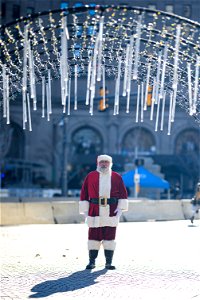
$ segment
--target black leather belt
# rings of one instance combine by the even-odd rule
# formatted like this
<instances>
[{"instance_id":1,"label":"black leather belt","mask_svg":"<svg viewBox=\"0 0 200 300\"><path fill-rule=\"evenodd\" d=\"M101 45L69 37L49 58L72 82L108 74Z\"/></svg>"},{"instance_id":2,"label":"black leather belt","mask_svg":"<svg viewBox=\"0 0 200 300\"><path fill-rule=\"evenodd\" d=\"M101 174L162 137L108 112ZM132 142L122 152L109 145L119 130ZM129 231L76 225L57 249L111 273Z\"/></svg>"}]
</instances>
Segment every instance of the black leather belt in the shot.
<instances>
[{"instance_id":1,"label":"black leather belt","mask_svg":"<svg viewBox=\"0 0 200 300\"><path fill-rule=\"evenodd\" d=\"M118 200L117 198L112 198L101 197L97 198L92 198L91 197L90 202L94 204L98 204L104 206L108 205L109 204L115 204L119 201Z\"/></svg>"}]
</instances>

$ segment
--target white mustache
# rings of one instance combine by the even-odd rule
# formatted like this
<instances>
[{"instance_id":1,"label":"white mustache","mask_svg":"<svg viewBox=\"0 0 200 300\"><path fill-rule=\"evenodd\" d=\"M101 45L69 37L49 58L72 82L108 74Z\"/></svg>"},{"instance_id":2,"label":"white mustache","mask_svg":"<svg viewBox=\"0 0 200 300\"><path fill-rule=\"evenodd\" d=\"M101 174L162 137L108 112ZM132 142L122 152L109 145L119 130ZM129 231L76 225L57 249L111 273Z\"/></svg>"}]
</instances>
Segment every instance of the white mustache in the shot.
<instances>
[{"instance_id":1,"label":"white mustache","mask_svg":"<svg viewBox=\"0 0 200 300\"><path fill-rule=\"evenodd\" d=\"M107 166L100 166L102 167L98 166L97 168L100 172L105 173L109 172L110 168L111 169L109 165L109 167Z\"/></svg>"}]
</instances>

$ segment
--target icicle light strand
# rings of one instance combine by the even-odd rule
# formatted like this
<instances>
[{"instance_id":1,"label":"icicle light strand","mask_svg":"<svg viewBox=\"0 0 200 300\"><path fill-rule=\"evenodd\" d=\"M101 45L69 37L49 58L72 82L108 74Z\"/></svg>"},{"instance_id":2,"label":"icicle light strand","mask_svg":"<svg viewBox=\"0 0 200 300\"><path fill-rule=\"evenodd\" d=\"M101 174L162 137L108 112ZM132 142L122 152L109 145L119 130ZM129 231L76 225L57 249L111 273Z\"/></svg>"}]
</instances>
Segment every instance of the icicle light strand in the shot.
<instances>
[{"instance_id":1,"label":"icicle light strand","mask_svg":"<svg viewBox=\"0 0 200 300\"><path fill-rule=\"evenodd\" d=\"M130 99L134 107L139 100L139 105L136 109L136 122L144 122L149 114L146 110L150 107L150 119L158 130L159 123L161 132L164 125L164 118L168 119L168 134L171 134L171 123L175 121L176 106L178 105L186 111L200 125L199 69L200 61L200 23L172 14L161 11L145 8L115 5L98 5L94 7L83 6L33 14L26 18L22 17L11 24L2 25L2 37L0 41L1 50L0 63L0 104L3 109L3 120L8 123L10 118L10 107L20 92L22 96L22 120L24 130L28 121L30 131L29 104L32 110L41 109L41 116L49 121L52 113L53 93L53 79L60 80L60 91L61 105L65 113L70 114L70 95L72 91L75 111L80 99L80 110L84 101L89 108L89 112L92 116L97 110L99 83L106 92L105 82L110 82L116 78L113 113L118 115L120 96L126 96L126 100L120 102L120 112L131 113ZM42 103L39 102L40 98L37 93L37 84L42 85ZM107 108L105 94L103 94L103 109ZM84 81L86 82L84 97L82 92ZM134 89L138 85L139 93ZM111 103L108 109L112 109ZM78 80L82 80L81 85ZM154 110L156 110L155 119Z\"/></svg>"}]
</instances>

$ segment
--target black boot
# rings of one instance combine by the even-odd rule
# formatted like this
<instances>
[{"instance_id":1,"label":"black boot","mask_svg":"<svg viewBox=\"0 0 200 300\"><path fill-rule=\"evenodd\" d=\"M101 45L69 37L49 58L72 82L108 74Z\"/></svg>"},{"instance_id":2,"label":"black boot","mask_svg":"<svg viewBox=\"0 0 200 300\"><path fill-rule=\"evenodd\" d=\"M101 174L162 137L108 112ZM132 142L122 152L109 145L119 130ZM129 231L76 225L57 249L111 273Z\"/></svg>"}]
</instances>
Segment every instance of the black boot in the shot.
<instances>
[{"instance_id":1,"label":"black boot","mask_svg":"<svg viewBox=\"0 0 200 300\"><path fill-rule=\"evenodd\" d=\"M113 250L104 250L104 252L106 260L106 266L105 264L106 269L112 270L116 269L115 266L112 265L112 260L114 252Z\"/></svg>"},{"instance_id":2,"label":"black boot","mask_svg":"<svg viewBox=\"0 0 200 300\"><path fill-rule=\"evenodd\" d=\"M95 259L96 259L98 254L98 250L89 250L89 263L86 267L86 269L91 269L95 268Z\"/></svg>"}]
</instances>

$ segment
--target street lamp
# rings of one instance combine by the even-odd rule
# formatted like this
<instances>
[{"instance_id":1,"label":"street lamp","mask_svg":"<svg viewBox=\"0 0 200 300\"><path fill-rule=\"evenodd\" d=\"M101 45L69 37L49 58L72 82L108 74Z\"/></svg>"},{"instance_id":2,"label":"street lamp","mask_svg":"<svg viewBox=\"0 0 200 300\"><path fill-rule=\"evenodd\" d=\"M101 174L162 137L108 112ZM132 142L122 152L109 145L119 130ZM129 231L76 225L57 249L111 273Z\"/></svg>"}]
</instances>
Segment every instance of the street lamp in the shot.
<instances>
[{"instance_id":1,"label":"street lamp","mask_svg":"<svg viewBox=\"0 0 200 300\"><path fill-rule=\"evenodd\" d=\"M67 148L68 144L67 133L67 125L68 119L64 113L62 117L57 120L54 121L53 136L53 169L52 178L54 185L58 183L59 180L59 186L61 189L61 196L66 197L68 194L68 153ZM56 170L56 166L57 162L59 165L59 174L57 174ZM59 128L59 133L57 130L58 126ZM57 180L58 176L59 178L57 182Z\"/></svg>"},{"instance_id":2,"label":"street lamp","mask_svg":"<svg viewBox=\"0 0 200 300\"><path fill-rule=\"evenodd\" d=\"M140 174L138 172L138 168L135 169L134 180L134 184L135 190L134 191L135 193L134 194L135 198L138 198L139 188L140 178Z\"/></svg>"},{"instance_id":3,"label":"street lamp","mask_svg":"<svg viewBox=\"0 0 200 300\"><path fill-rule=\"evenodd\" d=\"M65 117L64 115L62 124L63 128L62 146L61 165L61 182L62 196L65 197L67 196L68 192L68 182L67 184L68 176L68 172L67 167L68 161L67 144L67 124L68 120L66 116Z\"/></svg>"}]
</instances>

